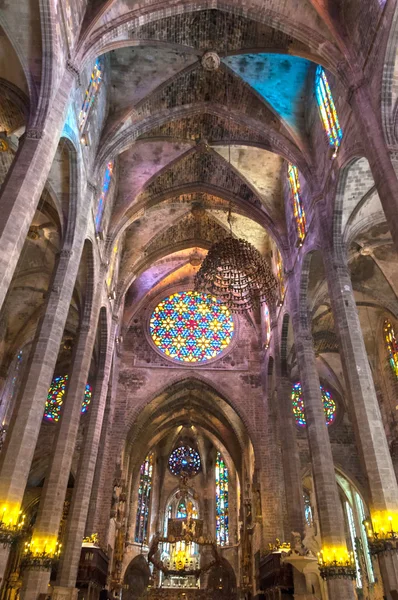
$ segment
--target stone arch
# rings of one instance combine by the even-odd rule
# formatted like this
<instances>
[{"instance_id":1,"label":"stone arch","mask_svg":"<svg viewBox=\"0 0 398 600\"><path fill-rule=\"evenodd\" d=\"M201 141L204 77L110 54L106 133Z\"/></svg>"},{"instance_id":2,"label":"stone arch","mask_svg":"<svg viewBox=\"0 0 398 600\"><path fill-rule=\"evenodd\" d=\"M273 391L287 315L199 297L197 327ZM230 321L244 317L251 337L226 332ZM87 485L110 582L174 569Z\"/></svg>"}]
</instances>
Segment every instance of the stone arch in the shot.
<instances>
[{"instance_id":1,"label":"stone arch","mask_svg":"<svg viewBox=\"0 0 398 600\"><path fill-rule=\"evenodd\" d=\"M217 8L225 12L241 15L254 21L266 23L275 29L293 37L304 43L325 66L337 73L337 62L340 58L340 53L333 44L314 29L303 25L286 15L282 15L276 11L270 10L265 11L260 3L243 8L239 0L229 0L228 4L212 0L207 0L198 7L194 7L186 0L181 0L180 4L170 7L156 6L156 12L150 5L143 10L128 14L123 20L115 21L115 26L109 24L94 41L90 37L91 33L88 29L86 37L76 58L77 62L82 66L85 62L121 45L125 45L124 41L109 42L110 39L115 40L118 36L122 36L128 29L137 25L152 22L162 17L165 13L166 7L168 16L201 10L208 8ZM112 6L114 0L111 0L103 10L102 15Z\"/></svg>"},{"instance_id":2,"label":"stone arch","mask_svg":"<svg viewBox=\"0 0 398 600\"><path fill-rule=\"evenodd\" d=\"M123 597L129 600L138 600L144 593L148 586L150 578L150 572L148 564L143 555L142 554L133 558L129 564L124 574L123 583L124 584Z\"/></svg>"},{"instance_id":3,"label":"stone arch","mask_svg":"<svg viewBox=\"0 0 398 600\"><path fill-rule=\"evenodd\" d=\"M396 96L398 87L397 62L398 38L398 5L395 8L385 54L382 76L381 87L381 110L382 124L387 144L393 146L397 144L397 137L395 129L397 102Z\"/></svg>"},{"instance_id":4,"label":"stone arch","mask_svg":"<svg viewBox=\"0 0 398 600\"><path fill-rule=\"evenodd\" d=\"M162 110L142 119L128 128L121 131L118 135L102 145L97 160L97 171L101 171L109 160L129 148L141 136L155 128L165 124L172 119L178 119L203 113L207 113L216 116L225 116L225 107L213 104L209 106L206 102L192 105L184 105ZM234 112L232 115L235 122L262 131L262 135L269 139L269 145L266 149L279 154L288 161L292 162L298 166L306 180L310 183L312 179L310 168L302 154L290 140L275 130L269 131L264 128L264 124L246 115Z\"/></svg>"},{"instance_id":5,"label":"stone arch","mask_svg":"<svg viewBox=\"0 0 398 600\"><path fill-rule=\"evenodd\" d=\"M202 407L207 406L210 413L213 406L217 421L225 427L228 427L231 435L229 441L224 440L223 442L238 472L243 466L243 462L249 460L244 451L248 444L252 447L256 462L261 465L261 457L259 443L255 431L255 424L251 423L239 405L239 399L227 397L225 389L221 390L218 384L199 373L195 372L187 376L178 376L168 384L166 388L160 383L156 391L136 404L134 408L126 418L126 448L130 449L139 441L140 449L136 449L136 465L141 464L149 448L149 443L152 445L160 440L164 434L163 430L150 430L149 423L154 423L167 407L167 402L172 402L173 411L169 413L174 420L179 418L176 409L176 402L184 404L186 396L186 390L193 394L192 399L198 402L194 392L200 393L201 419L205 419L201 425L204 429L211 424L206 425L207 413ZM219 400L219 405L215 406L214 394ZM169 427L170 419L162 427ZM246 464L247 473L251 470ZM233 448L231 445L233 439Z\"/></svg>"},{"instance_id":6,"label":"stone arch","mask_svg":"<svg viewBox=\"0 0 398 600\"><path fill-rule=\"evenodd\" d=\"M22 49L19 43L11 33L10 29L4 17L0 14L0 26L4 33L7 41L10 45L20 65L23 72L29 97L29 107L30 109L27 121L31 121L33 111L37 105L38 99L38 89L28 63L27 57L25 57ZM19 96L22 92L18 86L18 94ZM6 83L9 83L8 79Z\"/></svg>"},{"instance_id":7,"label":"stone arch","mask_svg":"<svg viewBox=\"0 0 398 600\"><path fill-rule=\"evenodd\" d=\"M332 227L333 235L333 252L337 258L342 258L346 253L350 240L361 231L365 229L367 225L382 222L385 218L380 201L379 202L380 207L377 211L373 210L371 214L366 218L362 218L361 223L355 224L354 221L360 210L372 196L377 193L372 173L367 159L363 156L358 156L350 159L345 166L341 170L337 184L336 197L333 214L333 223Z\"/></svg>"},{"instance_id":8,"label":"stone arch","mask_svg":"<svg viewBox=\"0 0 398 600\"><path fill-rule=\"evenodd\" d=\"M222 557L217 565L214 565L209 571L206 578L206 588L210 591L216 593L219 589L225 597L232 600L236 598L237 594L237 578L234 570L231 564L226 558Z\"/></svg>"}]
</instances>

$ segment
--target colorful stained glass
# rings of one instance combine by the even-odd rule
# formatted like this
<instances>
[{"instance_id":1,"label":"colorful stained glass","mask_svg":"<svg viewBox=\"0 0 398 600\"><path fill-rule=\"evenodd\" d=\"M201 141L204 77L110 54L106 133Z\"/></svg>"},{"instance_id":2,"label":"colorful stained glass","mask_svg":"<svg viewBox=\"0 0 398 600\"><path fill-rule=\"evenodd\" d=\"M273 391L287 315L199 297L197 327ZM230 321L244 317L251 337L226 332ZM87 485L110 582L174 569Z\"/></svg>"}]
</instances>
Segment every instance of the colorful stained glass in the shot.
<instances>
[{"instance_id":1,"label":"colorful stained glass","mask_svg":"<svg viewBox=\"0 0 398 600\"><path fill-rule=\"evenodd\" d=\"M288 168L288 174L291 191L292 195L293 203L293 209L296 225L299 242L303 242L306 234L306 218L304 209L300 193L300 186L299 175L297 167L289 163Z\"/></svg>"},{"instance_id":2,"label":"colorful stained glass","mask_svg":"<svg viewBox=\"0 0 398 600\"><path fill-rule=\"evenodd\" d=\"M305 428L306 422L302 390L300 382L298 382L292 386L292 398L293 412L296 420L296 424ZM326 425L329 425L334 422L336 415L336 404L328 390L327 390L321 385L320 387L322 395L325 415Z\"/></svg>"},{"instance_id":3,"label":"colorful stained glass","mask_svg":"<svg viewBox=\"0 0 398 600\"><path fill-rule=\"evenodd\" d=\"M177 509L176 518L180 518L182 519L187 517L187 511L186 506L184 501L181 501L178 506Z\"/></svg>"},{"instance_id":4,"label":"colorful stained glass","mask_svg":"<svg viewBox=\"0 0 398 600\"><path fill-rule=\"evenodd\" d=\"M316 70L315 91L323 125L328 137L329 143L334 148L336 153L340 145L343 136L329 84L324 69L319 65Z\"/></svg>"},{"instance_id":5,"label":"colorful stained glass","mask_svg":"<svg viewBox=\"0 0 398 600\"><path fill-rule=\"evenodd\" d=\"M98 201L97 212L95 219L95 226L97 234L100 231L101 227L102 218L105 206L106 199L109 189L113 174L113 170L114 162L110 161L107 165L105 171L102 185L102 189L100 197Z\"/></svg>"},{"instance_id":6,"label":"colorful stained glass","mask_svg":"<svg viewBox=\"0 0 398 600\"><path fill-rule=\"evenodd\" d=\"M202 362L214 358L227 348L232 338L234 330L234 324L232 316L228 308L213 296L203 293L188 291L173 294L159 303L153 312L150 321L150 334L155 344L161 352L170 358L183 362Z\"/></svg>"},{"instance_id":7,"label":"colorful stained glass","mask_svg":"<svg viewBox=\"0 0 398 600\"><path fill-rule=\"evenodd\" d=\"M304 504L304 512L306 524L310 526L313 524L313 516L312 511L311 502L309 494L308 494L305 490L303 494Z\"/></svg>"},{"instance_id":8,"label":"colorful stained glass","mask_svg":"<svg viewBox=\"0 0 398 600\"><path fill-rule=\"evenodd\" d=\"M216 495L216 540L218 545L223 546L228 545L229 541L228 505L228 469L220 452L217 452L215 471Z\"/></svg>"},{"instance_id":9,"label":"colorful stained glass","mask_svg":"<svg viewBox=\"0 0 398 600\"><path fill-rule=\"evenodd\" d=\"M179 476L182 472L186 472L190 476L194 476L199 472L201 465L200 456L196 450L188 446L180 446L173 450L169 458L169 469L174 475Z\"/></svg>"},{"instance_id":10,"label":"colorful stained glass","mask_svg":"<svg viewBox=\"0 0 398 600\"><path fill-rule=\"evenodd\" d=\"M350 536L352 549L354 556L355 563L356 569L356 588L362 588L362 584L361 571L356 542L357 538L357 534L355 524L353 511L348 501L346 501L345 504L347 518L349 526Z\"/></svg>"},{"instance_id":11,"label":"colorful stained glass","mask_svg":"<svg viewBox=\"0 0 398 600\"><path fill-rule=\"evenodd\" d=\"M98 58L95 63L91 76L89 84L86 90L84 98L80 112L78 121L79 131L83 132L89 116L90 110L96 99L102 80L102 75L103 67L102 62L100 58Z\"/></svg>"},{"instance_id":12,"label":"colorful stained glass","mask_svg":"<svg viewBox=\"0 0 398 600\"><path fill-rule=\"evenodd\" d=\"M389 320L384 320L384 333L385 341L388 353L388 359L392 369L398 379L398 343L393 326Z\"/></svg>"},{"instance_id":13,"label":"colorful stained glass","mask_svg":"<svg viewBox=\"0 0 398 600\"><path fill-rule=\"evenodd\" d=\"M271 322L269 309L266 303L263 305L264 325L264 332L265 330L264 339L264 344L265 348L268 348L270 342L271 336Z\"/></svg>"},{"instance_id":14,"label":"colorful stained glass","mask_svg":"<svg viewBox=\"0 0 398 600\"><path fill-rule=\"evenodd\" d=\"M140 480L138 494L138 500L136 517L135 542L142 544L148 541L148 528L150 505L152 483L153 463L153 455L149 454L145 459L141 466L140 473Z\"/></svg>"},{"instance_id":15,"label":"colorful stained glass","mask_svg":"<svg viewBox=\"0 0 398 600\"><path fill-rule=\"evenodd\" d=\"M45 420L51 422L59 422L61 411L61 407L63 403L68 378L68 374L63 376L55 377L53 380L49 390L46 402L44 417ZM82 414L86 412L91 401L92 395L92 388L90 384L86 384L85 392L81 410Z\"/></svg>"}]
</instances>

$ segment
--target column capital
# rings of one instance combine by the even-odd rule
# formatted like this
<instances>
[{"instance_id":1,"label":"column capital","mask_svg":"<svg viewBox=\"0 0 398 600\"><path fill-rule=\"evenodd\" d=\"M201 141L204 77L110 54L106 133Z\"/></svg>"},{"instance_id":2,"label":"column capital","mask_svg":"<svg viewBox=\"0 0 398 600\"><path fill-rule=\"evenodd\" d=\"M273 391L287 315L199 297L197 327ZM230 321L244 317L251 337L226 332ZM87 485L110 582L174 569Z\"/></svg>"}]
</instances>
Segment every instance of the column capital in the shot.
<instances>
[{"instance_id":1,"label":"column capital","mask_svg":"<svg viewBox=\"0 0 398 600\"><path fill-rule=\"evenodd\" d=\"M77 84L80 86L81 83L80 78L80 73L78 69L75 65L71 60L67 60L66 65L66 69L73 75L76 80Z\"/></svg>"},{"instance_id":2,"label":"column capital","mask_svg":"<svg viewBox=\"0 0 398 600\"><path fill-rule=\"evenodd\" d=\"M27 129L24 135L25 139L38 140L42 138L43 136L43 128L39 127L32 127Z\"/></svg>"},{"instance_id":3,"label":"column capital","mask_svg":"<svg viewBox=\"0 0 398 600\"><path fill-rule=\"evenodd\" d=\"M73 254L73 250L71 249L61 249L58 253L58 255L60 258L64 258L69 259Z\"/></svg>"},{"instance_id":4,"label":"column capital","mask_svg":"<svg viewBox=\"0 0 398 600\"><path fill-rule=\"evenodd\" d=\"M97 195L98 190L98 186L93 183L92 181L88 180L87 181L87 188L92 194L93 195Z\"/></svg>"}]
</instances>

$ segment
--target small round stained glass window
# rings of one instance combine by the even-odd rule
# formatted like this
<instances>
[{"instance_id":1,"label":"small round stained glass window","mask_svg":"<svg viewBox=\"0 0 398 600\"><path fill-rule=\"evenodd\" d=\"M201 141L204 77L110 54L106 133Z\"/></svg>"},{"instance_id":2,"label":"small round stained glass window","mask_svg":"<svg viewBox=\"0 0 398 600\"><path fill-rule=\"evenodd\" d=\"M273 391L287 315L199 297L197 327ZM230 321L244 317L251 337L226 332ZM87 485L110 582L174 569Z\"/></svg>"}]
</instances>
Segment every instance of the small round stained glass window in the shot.
<instances>
[{"instance_id":1,"label":"small round stained glass window","mask_svg":"<svg viewBox=\"0 0 398 600\"><path fill-rule=\"evenodd\" d=\"M195 475L199 472L201 465L200 456L196 450L188 446L180 446L173 450L169 458L169 468L172 473L177 476L184 472L188 474L191 477Z\"/></svg>"},{"instance_id":2,"label":"small round stained glass window","mask_svg":"<svg viewBox=\"0 0 398 600\"><path fill-rule=\"evenodd\" d=\"M227 348L231 341L234 330L234 323L231 313L228 308L213 296L203 293L191 291L172 294L157 305L151 316L149 328L152 339L157 348L167 357L178 361L191 363L207 361L216 357Z\"/></svg>"},{"instance_id":3,"label":"small round stained glass window","mask_svg":"<svg viewBox=\"0 0 398 600\"><path fill-rule=\"evenodd\" d=\"M298 382L292 386L292 401L293 411L297 425L304 427L306 426L306 420L305 416L303 395L300 382ZM336 415L336 404L329 391L327 390L321 385L320 387L322 395L325 417L326 425L329 425L334 422Z\"/></svg>"}]
</instances>

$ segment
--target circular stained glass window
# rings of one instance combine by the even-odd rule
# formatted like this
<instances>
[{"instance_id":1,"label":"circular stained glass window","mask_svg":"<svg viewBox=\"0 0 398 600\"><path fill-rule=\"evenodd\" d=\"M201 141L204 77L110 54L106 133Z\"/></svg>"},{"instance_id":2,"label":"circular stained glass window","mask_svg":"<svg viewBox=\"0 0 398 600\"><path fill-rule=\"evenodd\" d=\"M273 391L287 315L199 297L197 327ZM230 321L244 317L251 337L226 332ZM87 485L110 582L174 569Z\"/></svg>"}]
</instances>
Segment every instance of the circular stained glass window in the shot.
<instances>
[{"instance_id":1,"label":"circular stained glass window","mask_svg":"<svg viewBox=\"0 0 398 600\"><path fill-rule=\"evenodd\" d=\"M293 411L297 425L304 427L306 426L306 421L304 407L304 403L301 385L298 381L292 388L292 399ZM320 386L323 402L325 415L326 425L329 425L334 422L336 415L336 404L329 391L322 386Z\"/></svg>"},{"instance_id":2,"label":"circular stained glass window","mask_svg":"<svg viewBox=\"0 0 398 600\"><path fill-rule=\"evenodd\" d=\"M195 475L199 472L201 464L200 457L197 451L188 446L182 446L176 448L171 454L169 458L169 469L174 475L179 476L182 472L186 472L191 477Z\"/></svg>"},{"instance_id":3,"label":"circular stained glass window","mask_svg":"<svg viewBox=\"0 0 398 600\"><path fill-rule=\"evenodd\" d=\"M64 398L68 379L68 375L67 375L54 378L48 392L44 415L44 420L52 422L58 422L60 418L61 408ZM81 413L85 413L87 410L92 398L92 388L90 384L86 384L84 398L82 404Z\"/></svg>"},{"instance_id":4,"label":"circular stained glass window","mask_svg":"<svg viewBox=\"0 0 398 600\"><path fill-rule=\"evenodd\" d=\"M191 291L172 294L157 305L151 316L149 329L152 339L159 350L168 357L183 362L203 362L214 358L227 348L231 341L234 330L234 322L229 309L214 297L208 294Z\"/></svg>"}]
</instances>

